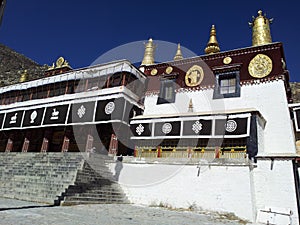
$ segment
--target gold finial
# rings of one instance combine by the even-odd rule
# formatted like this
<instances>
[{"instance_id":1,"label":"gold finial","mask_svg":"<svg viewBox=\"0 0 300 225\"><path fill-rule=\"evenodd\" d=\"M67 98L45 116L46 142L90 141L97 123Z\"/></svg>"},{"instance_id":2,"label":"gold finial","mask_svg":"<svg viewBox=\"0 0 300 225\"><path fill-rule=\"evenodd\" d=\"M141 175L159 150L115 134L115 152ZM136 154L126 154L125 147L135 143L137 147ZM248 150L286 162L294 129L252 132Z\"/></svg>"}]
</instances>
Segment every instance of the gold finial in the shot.
<instances>
[{"instance_id":1,"label":"gold finial","mask_svg":"<svg viewBox=\"0 0 300 225\"><path fill-rule=\"evenodd\" d=\"M66 68L72 69L68 62L63 57L59 57L56 62L52 64L53 65L49 67L48 70L55 70L53 69L63 68L68 67Z\"/></svg>"},{"instance_id":2,"label":"gold finial","mask_svg":"<svg viewBox=\"0 0 300 225\"><path fill-rule=\"evenodd\" d=\"M23 82L27 81L28 75L27 70L24 70L20 77L19 81L20 83Z\"/></svg>"},{"instance_id":3,"label":"gold finial","mask_svg":"<svg viewBox=\"0 0 300 225\"><path fill-rule=\"evenodd\" d=\"M272 41L270 29L270 23L272 23L273 19L268 19L263 13L260 9L258 12L258 16L255 18L254 16L252 22L249 22L249 24L252 28L252 45L255 46L267 44L272 43Z\"/></svg>"},{"instance_id":4,"label":"gold finial","mask_svg":"<svg viewBox=\"0 0 300 225\"><path fill-rule=\"evenodd\" d=\"M216 30L214 25L213 24L210 32L210 36L206 49L205 47L205 52L206 54L210 54L220 52L220 48L216 37Z\"/></svg>"},{"instance_id":5,"label":"gold finial","mask_svg":"<svg viewBox=\"0 0 300 225\"><path fill-rule=\"evenodd\" d=\"M53 62L52 66L50 66L49 65L48 70L52 70L55 69L55 66Z\"/></svg>"},{"instance_id":6,"label":"gold finial","mask_svg":"<svg viewBox=\"0 0 300 225\"><path fill-rule=\"evenodd\" d=\"M148 42L145 45L145 50L144 57L142 61L141 65L150 65L154 64L154 58L155 44L154 46L153 41L151 37Z\"/></svg>"},{"instance_id":7,"label":"gold finial","mask_svg":"<svg viewBox=\"0 0 300 225\"><path fill-rule=\"evenodd\" d=\"M193 104L192 99L190 99L188 108L188 112L193 112Z\"/></svg>"},{"instance_id":8,"label":"gold finial","mask_svg":"<svg viewBox=\"0 0 300 225\"><path fill-rule=\"evenodd\" d=\"M174 57L174 61L183 59L183 56L181 50L180 43L178 43L176 55Z\"/></svg>"}]
</instances>

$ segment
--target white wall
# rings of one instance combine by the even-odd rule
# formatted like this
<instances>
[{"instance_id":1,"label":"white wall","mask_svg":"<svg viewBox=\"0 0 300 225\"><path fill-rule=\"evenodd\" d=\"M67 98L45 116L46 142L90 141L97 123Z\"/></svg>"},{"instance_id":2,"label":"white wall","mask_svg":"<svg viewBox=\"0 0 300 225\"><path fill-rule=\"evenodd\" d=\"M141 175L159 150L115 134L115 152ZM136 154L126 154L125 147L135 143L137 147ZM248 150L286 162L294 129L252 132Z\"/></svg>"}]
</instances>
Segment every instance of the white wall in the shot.
<instances>
[{"instance_id":1,"label":"white wall","mask_svg":"<svg viewBox=\"0 0 300 225\"><path fill-rule=\"evenodd\" d=\"M187 165L137 164L124 163L119 178L119 182L131 202L136 204L151 205L157 205L162 204L178 208L187 208L193 204L204 210L224 212L231 212L242 218L249 220L253 220L252 201L249 167L245 166L241 167L233 166L201 166L199 176L197 176L198 170L197 165ZM114 173L114 165L112 164L111 169Z\"/></svg>"},{"instance_id":2,"label":"white wall","mask_svg":"<svg viewBox=\"0 0 300 225\"><path fill-rule=\"evenodd\" d=\"M299 224L298 218L297 203L295 188L293 172L292 161L282 160L275 160L273 163L273 167L271 171L271 160L258 160L257 164L257 168L253 169L253 177L254 191L253 193L255 197L257 212L261 209L270 208L277 208L283 212L289 209L293 212L293 224Z\"/></svg>"},{"instance_id":3,"label":"white wall","mask_svg":"<svg viewBox=\"0 0 300 225\"><path fill-rule=\"evenodd\" d=\"M122 168L119 174L118 181L130 202L136 204L157 206L161 204L175 208L188 208L193 205L203 210L209 211L233 213L239 217L254 222L258 219L263 219L258 216L261 211L270 208L280 213L292 211L292 224L299 224L298 219L297 203L292 166L292 161L275 160L271 171L271 160L258 160L254 167L243 165L229 165L223 164L207 166L207 164L200 166L200 172L198 177L199 169L197 165L171 164L154 163L150 164L145 163L122 163ZM111 163L109 166L113 174L115 174L116 163ZM290 217L286 216L288 221Z\"/></svg>"},{"instance_id":4,"label":"white wall","mask_svg":"<svg viewBox=\"0 0 300 225\"><path fill-rule=\"evenodd\" d=\"M282 80L277 80L266 83L262 83L250 85L245 85L241 86L241 96L236 98L213 99L213 89L177 93L175 103L156 105L158 95L150 95L145 98L145 108L144 115L164 115L176 113L188 113L188 108L189 100L192 99L194 108L194 112L210 112L230 110L245 109L253 108L258 110L266 120L266 126L264 132L264 148L259 150L259 154L266 153L295 153L294 133L290 119L290 116L285 92L284 83Z\"/></svg>"}]
</instances>

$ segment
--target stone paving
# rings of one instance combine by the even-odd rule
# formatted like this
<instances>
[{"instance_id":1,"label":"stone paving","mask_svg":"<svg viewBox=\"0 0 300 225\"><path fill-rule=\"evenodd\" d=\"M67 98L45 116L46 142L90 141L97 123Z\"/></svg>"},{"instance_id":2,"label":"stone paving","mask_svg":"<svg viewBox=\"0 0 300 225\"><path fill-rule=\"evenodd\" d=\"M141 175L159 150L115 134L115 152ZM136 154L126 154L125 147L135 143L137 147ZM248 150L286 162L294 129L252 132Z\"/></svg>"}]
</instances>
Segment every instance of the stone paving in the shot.
<instances>
[{"instance_id":1,"label":"stone paving","mask_svg":"<svg viewBox=\"0 0 300 225\"><path fill-rule=\"evenodd\" d=\"M218 216L207 215L189 211L181 211L169 210L164 208L144 207L126 204L79 205L73 206L47 207L47 205L9 199L0 198L0 224L3 225L54 225L95 225L99 224L104 225L132 225L136 224L141 225L154 225L158 224L161 225L178 224L182 225L186 224L190 225L194 224L209 225L234 225L245 224L238 221L225 219Z\"/></svg>"}]
</instances>

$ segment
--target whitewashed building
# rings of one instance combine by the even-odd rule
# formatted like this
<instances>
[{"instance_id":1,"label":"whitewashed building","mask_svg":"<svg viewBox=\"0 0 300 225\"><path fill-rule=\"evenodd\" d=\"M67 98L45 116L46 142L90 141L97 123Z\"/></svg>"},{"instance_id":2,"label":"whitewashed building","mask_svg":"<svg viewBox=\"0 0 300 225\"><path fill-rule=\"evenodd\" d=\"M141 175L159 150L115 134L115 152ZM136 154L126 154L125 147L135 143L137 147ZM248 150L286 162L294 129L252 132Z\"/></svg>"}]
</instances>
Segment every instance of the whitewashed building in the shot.
<instances>
[{"instance_id":1,"label":"whitewashed building","mask_svg":"<svg viewBox=\"0 0 300 225\"><path fill-rule=\"evenodd\" d=\"M135 156L146 161L150 157L162 158L157 163L164 161L166 163L157 165L158 170L153 174L160 174L174 166L176 159L189 158L185 166L163 182L156 183L145 189L123 184L135 202L149 204L160 201L175 207L197 205L202 209L232 212L241 217L252 221L273 224L299 224L299 186L298 155L296 155L294 117L298 118L299 105L289 105L295 110L295 117L288 105L292 102L289 81L289 73L286 66L282 43L273 43L270 34L269 20L259 11L257 17L252 21L254 46L221 52L216 37L216 29L212 27L209 41L205 50L206 55L184 59L179 48L173 61L155 64L153 56L153 41L150 39L146 46L144 59L140 69L148 76L148 84L144 102L144 113L131 119L132 138L135 142ZM124 168L124 183L126 183L126 168ZM198 163L198 173L195 165L191 162Z\"/></svg>"},{"instance_id":2,"label":"whitewashed building","mask_svg":"<svg viewBox=\"0 0 300 225\"><path fill-rule=\"evenodd\" d=\"M150 205L163 205L176 208L196 208L206 211L214 211L233 214L249 221L267 224L299 224L300 195L299 182L299 156L296 150L296 142L299 138L300 125L300 105L292 104L289 78L282 42L272 42L270 33L269 20L260 10L251 24L253 28L253 46L221 52L216 37L216 28L212 26L208 43L204 55L191 58L183 58L179 45L173 61L160 63L154 63L154 44L151 38L145 47L145 56L139 69L126 60L117 61L73 71L62 57L45 73L45 77L40 79L0 88L0 152L75 152L84 151L115 155L128 155L123 160L121 169L117 171L115 163L110 165L111 172L118 174L118 181L131 203Z\"/></svg>"}]
</instances>

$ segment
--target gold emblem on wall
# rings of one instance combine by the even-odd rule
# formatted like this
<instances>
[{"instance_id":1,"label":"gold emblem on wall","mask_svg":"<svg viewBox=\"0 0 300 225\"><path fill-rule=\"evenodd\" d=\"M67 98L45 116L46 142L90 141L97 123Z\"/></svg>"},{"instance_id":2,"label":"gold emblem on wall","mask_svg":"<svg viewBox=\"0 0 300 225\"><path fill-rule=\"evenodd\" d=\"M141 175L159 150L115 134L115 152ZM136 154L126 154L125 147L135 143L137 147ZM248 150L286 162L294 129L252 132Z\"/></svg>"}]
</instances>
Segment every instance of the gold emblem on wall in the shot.
<instances>
[{"instance_id":1,"label":"gold emblem on wall","mask_svg":"<svg viewBox=\"0 0 300 225\"><path fill-rule=\"evenodd\" d=\"M151 75L154 76L158 73L158 70L154 68L154 69L151 70Z\"/></svg>"},{"instance_id":2,"label":"gold emblem on wall","mask_svg":"<svg viewBox=\"0 0 300 225\"><path fill-rule=\"evenodd\" d=\"M257 54L250 62L248 68L248 70L251 76L257 78L262 78L267 76L271 73L273 65L272 66L272 61L267 55L261 54Z\"/></svg>"},{"instance_id":3,"label":"gold emblem on wall","mask_svg":"<svg viewBox=\"0 0 300 225\"><path fill-rule=\"evenodd\" d=\"M232 58L230 57L226 57L223 59L223 63L226 64L230 64L232 62Z\"/></svg>"},{"instance_id":4,"label":"gold emblem on wall","mask_svg":"<svg viewBox=\"0 0 300 225\"><path fill-rule=\"evenodd\" d=\"M187 72L185 78L185 84L190 87L196 86L200 84L202 81L204 77L204 73L202 67L201 67L197 65L193 65Z\"/></svg>"},{"instance_id":5,"label":"gold emblem on wall","mask_svg":"<svg viewBox=\"0 0 300 225\"><path fill-rule=\"evenodd\" d=\"M166 68L166 73L169 74L173 71L173 67L170 66Z\"/></svg>"}]
</instances>

